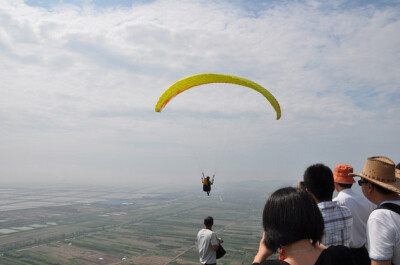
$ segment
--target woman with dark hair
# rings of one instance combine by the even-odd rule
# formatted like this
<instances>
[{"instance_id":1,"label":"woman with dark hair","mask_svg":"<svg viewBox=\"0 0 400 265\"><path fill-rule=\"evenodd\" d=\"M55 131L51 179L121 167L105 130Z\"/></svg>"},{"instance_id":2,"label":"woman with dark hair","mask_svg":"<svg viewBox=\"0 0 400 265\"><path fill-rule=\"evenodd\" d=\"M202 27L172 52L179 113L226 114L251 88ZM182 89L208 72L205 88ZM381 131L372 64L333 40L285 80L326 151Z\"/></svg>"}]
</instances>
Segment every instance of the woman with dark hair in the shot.
<instances>
[{"instance_id":1,"label":"woman with dark hair","mask_svg":"<svg viewBox=\"0 0 400 265\"><path fill-rule=\"evenodd\" d=\"M323 234L324 226L324 220L318 207L312 197L304 190L291 187L286 187L276 191L269 197L264 208L263 215L263 224L264 232L260 244L258 252L254 259L253 265L259 264L264 265L270 264L301 265L356 265L349 248L342 246L332 246L328 248L319 243ZM265 260L280 248L284 257L284 261L269 260Z\"/></svg>"}]
</instances>

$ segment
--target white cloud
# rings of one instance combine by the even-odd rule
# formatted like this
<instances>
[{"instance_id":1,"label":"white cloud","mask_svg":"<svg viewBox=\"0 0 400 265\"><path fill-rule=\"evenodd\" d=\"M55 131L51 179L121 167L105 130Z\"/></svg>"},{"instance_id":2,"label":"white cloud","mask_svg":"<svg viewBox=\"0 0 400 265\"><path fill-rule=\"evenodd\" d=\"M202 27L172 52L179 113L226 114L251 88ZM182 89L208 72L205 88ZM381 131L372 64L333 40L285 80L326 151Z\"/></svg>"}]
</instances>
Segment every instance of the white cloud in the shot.
<instances>
[{"instance_id":1,"label":"white cloud","mask_svg":"<svg viewBox=\"0 0 400 265\"><path fill-rule=\"evenodd\" d=\"M0 109L1 159L0 174L10 179L52 178L56 170L60 178L93 180L96 175L105 180L139 178L146 175L150 179L174 175L178 178L197 173L196 163L185 146L200 150L205 157L216 144L227 157L223 170L228 178L239 178L245 174L258 179L277 174L281 177L297 178L308 163L325 162L332 166L346 158L360 168L368 155L382 154L397 159L399 124L396 117L400 112L400 69L399 6L354 5L344 10L347 0L331 5L316 1L284 1L249 11L231 2L199 1L159 1L135 6L98 9L93 5L63 5L49 9L29 6L22 1L2 1L0 5ZM247 89L228 85L210 85L188 91L173 99L161 114L154 113L154 106L162 92L177 79L202 72L216 72L243 76L264 86L276 96L282 106L282 119L276 122L273 109L260 95ZM228 142L222 147L218 146L222 142Z\"/></svg>"}]
</instances>

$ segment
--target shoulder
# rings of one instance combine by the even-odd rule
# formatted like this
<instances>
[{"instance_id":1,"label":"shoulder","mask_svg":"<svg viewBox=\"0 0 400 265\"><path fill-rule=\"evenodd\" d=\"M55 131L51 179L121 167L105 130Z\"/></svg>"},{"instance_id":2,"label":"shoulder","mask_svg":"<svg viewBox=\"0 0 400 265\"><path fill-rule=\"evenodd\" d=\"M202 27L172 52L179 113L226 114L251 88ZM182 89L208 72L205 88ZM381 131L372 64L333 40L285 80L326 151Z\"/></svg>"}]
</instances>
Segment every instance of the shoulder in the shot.
<instances>
[{"instance_id":1,"label":"shoulder","mask_svg":"<svg viewBox=\"0 0 400 265\"><path fill-rule=\"evenodd\" d=\"M347 253L351 255L351 249L348 247L341 245L337 245L335 246L331 246L322 251L322 253L333 254L338 254L342 253L343 254L347 254Z\"/></svg>"},{"instance_id":2,"label":"shoulder","mask_svg":"<svg viewBox=\"0 0 400 265\"><path fill-rule=\"evenodd\" d=\"M373 237L375 242L378 237L379 238L385 238L394 236L399 235L400 223L400 215L397 214L386 209L378 209L371 212L367 222L367 234L370 239L370 241ZM370 242L373 244L374 242Z\"/></svg>"},{"instance_id":3,"label":"shoulder","mask_svg":"<svg viewBox=\"0 0 400 265\"><path fill-rule=\"evenodd\" d=\"M365 198L359 194L355 193L352 189L346 189L342 191L338 194L338 197L346 200L355 200L361 198Z\"/></svg>"},{"instance_id":4,"label":"shoulder","mask_svg":"<svg viewBox=\"0 0 400 265\"><path fill-rule=\"evenodd\" d=\"M319 207L323 216L326 215L332 215L341 214L347 217L347 216L351 216L351 212L347 206L341 205L336 201L324 201L326 202L322 202L318 203L318 207Z\"/></svg>"},{"instance_id":5,"label":"shoulder","mask_svg":"<svg viewBox=\"0 0 400 265\"><path fill-rule=\"evenodd\" d=\"M336 207L337 211L339 211L343 213L345 215L350 215L351 217L351 212L349 208L347 206L343 205L337 205Z\"/></svg>"},{"instance_id":6,"label":"shoulder","mask_svg":"<svg viewBox=\"0 0 400 265\"><path fill-rule=\"evenodd\" d=\"M374 209L369 216L367 224L368 223L369 225L373 223L378 223L381 225L385 225L387 224L389 220L396 220L400 221L400 215L390 210L386 209Z\"/></svg>"},{"instance_id":7,"label":"shoulder","mask_svg":"<svg viewBox=\"0 0 400 265\"><path fill-rule=\"evenodd\" d=\"M350 197L351 195L351 189L349 192L349 189L345 189L339 192L338 193L337 198L343 198Z\"/></svg>"},{"instance_id":8,"label":"shoulder","mask_svg":"<svg viewBox=\"0 0 400 265\"><path fill-rule=\"evenodd\" d=\"M214 231L207 229L203 229L202 232L202 234L206 236L207 237L216 237L216 233Z\"/></svg>"},{"instance_id":9,"label":"shoulder","mask_svg":"<svg viewBox=\"0 0 400 265\"><path fill-rule=\"evenodd\" d=\"M377 205L375 205L362 195L356 193L350 189L347 189L343 191L339 193L339 194L334 200L338 202L339 205L348 207L348 208L352 213L365 212L369 213L375 209ZM338 196L344 192L344 191L348 191L347 192L344 196Z\"/></svg>"},{"instance_id":10,"label":"shoulder","mask_svg":"<svg viewBox=\"0 0 400 265\"><path fill-rule=\"evenodd\" d=\"M334 202L336 202L340 205L345 205L349 200L353 200L354 198L349 194L345 192L347 190L342 190L344 191L339 192L337 196L331 200Z\"/></svg>"},{"instance_id":11,"label":"shoulder","mask_svg":"<svg viewBox=\"0 0 400 265\"><path fill-rule=\"evenodd\" d=\"M320 202L316 205L320 208L321 211L328 211L332 210L338 205L336 201L322 201L324 202Z\"/></svg>"},{"instance_id":12,"label":"shoulder","mask_svg":"<svg viewBox=\"0 0 400 265\"><path fill-rule=\"evenodd\" d=\"M372 217L375 216L385 215L389 215L394 212L388 209L386 209L378 208L382 205L386 203L390 203L395 204L399 206L400 206L400 200L396 200L392 201L384 201L379 204L377 208L373 211L372 211L371 215Z\"/></svg>"},{"instance_id":13,"label":"shoulder","mask_svg":"<svg viewBox=\"0 0 400 265\"><path fill-rule=\"evenodd\" d=\"M201 229L198 233L198 234L209 235L207 234L212 234L213 232L211 230L207 229Z\"/></svg>"},{"instance_id":14,"label":"shoulder","mask_svg":"<svg viewBox=\"0 0 400 265\"><path fill-rule=\"evenodd\" d=\"M387 203L391 204L395 204L399 206L400 206L400 200L386 200L388 201L383 201L380 203L379 203L378 207Z\"/></svg>"},{"instance_id":15,"label":"shoulder","mask_svg":"<svg viewBox=\"0 0 400 265\"><path fill-rule=\"evenodd\" d=\"M357 264L351 252L350 248L340 245L336 245L338 246L331 246L326 249L322 251L320 256L315 264L317 265L320 264L334 264L349 265L353 265Z\"/></svg>"}]
</instances>

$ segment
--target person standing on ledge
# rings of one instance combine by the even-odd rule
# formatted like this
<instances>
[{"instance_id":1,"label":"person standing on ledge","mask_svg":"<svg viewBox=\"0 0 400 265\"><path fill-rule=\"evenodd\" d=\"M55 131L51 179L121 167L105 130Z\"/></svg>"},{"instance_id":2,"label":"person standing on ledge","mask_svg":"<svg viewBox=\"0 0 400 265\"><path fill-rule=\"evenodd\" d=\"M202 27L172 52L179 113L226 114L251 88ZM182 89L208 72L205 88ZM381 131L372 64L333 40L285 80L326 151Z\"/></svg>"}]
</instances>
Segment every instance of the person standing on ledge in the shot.
<instances>
[{"instance_id":1,"label":"person standing on ledge","mask_svg":"<svg viewBox=\"0 0 400 265\"><path fill-rule=\"evenodd\" d=\"M199 253L200 259L200 263L204 265L216 265L216 252L219 246L220 241L216 234L212 231L213 221L213 217L207 216L204 220L204 228L199 231L197 235L197 245Z\"/></svg>"}]
</instances>

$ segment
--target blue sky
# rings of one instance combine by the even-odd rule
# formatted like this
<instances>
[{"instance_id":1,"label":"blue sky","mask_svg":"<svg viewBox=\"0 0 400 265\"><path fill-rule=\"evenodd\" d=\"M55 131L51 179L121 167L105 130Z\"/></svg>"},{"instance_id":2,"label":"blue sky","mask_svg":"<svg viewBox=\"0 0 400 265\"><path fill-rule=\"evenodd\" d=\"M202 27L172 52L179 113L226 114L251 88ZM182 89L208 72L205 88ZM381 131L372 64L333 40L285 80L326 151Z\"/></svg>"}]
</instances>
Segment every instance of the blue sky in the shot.
<instances>
[{"instance_id":1,"label":"blue sky","mask_svg":"<svg viewBox=\"0 0 400 265\"><path fill-rule=\"evenodd\" d=\"M130 7L134 5L154 2L152 1L141 0L143 1L137 0L120 0L116 1L110 0L90 0L92 1L84 0L29 0L25 0L25 3L30 6L37 7L43 7L47 9L51 9L61 5L72 5L80 7L85 7L89 5L98 8L109 8Z\"/></svg>"},{"instance_id":2,"label":"blue sky","mask_svg":"<svg viewBox=\"0 0 400 265\"><path fill-rule=\"evenodd\" d=\"M257 179L286 179L295 183L308 165L321 162L333 168L338 163L352 164L356 171L361 171L366 158L375 155L385 155L400 163L399 143L400 127L400 8L399 1L357 1L214 1L37 1L7 0L0 3L0 155L0 173L3 182L71 182L168 183L172 180L186 186L200 179L202 169L206 174L216 172L221 182ZM160 114L153 111L159 97L171 84L185 76L209 72L239 75L265 86L280 101L283 117L277 122L272 108L263 97L251 90L230 85L207 85L190 90L173 99Z\"/></svg>"}]
</instances>

